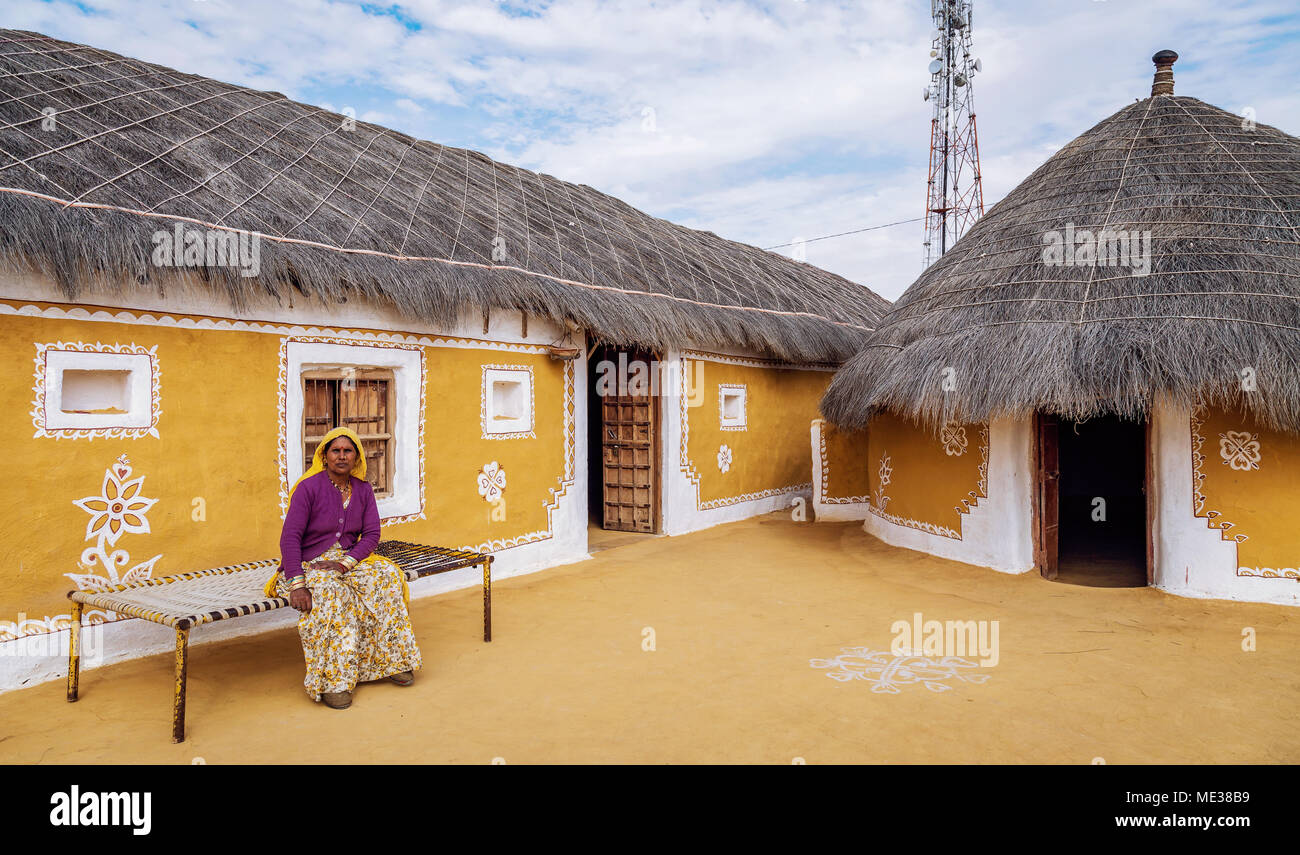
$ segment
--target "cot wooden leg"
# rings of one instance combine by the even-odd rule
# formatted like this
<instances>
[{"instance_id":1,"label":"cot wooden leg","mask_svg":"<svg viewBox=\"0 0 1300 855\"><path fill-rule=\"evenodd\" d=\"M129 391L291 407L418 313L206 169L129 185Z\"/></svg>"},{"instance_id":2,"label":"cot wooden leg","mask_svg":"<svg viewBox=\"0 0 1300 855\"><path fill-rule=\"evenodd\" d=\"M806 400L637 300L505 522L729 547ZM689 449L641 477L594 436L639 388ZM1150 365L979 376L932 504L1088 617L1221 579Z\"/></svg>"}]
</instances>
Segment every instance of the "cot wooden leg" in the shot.
<instances>
[{"instance_id":1,"label":"cot wooden leg","mask_svg":"<svg viewBox=\"0 0 1300 855\"><path fill-rule=\"evenodd\" d=\"M78 700L79 681L80 639L81 622L84 606L81 602L73 601L71 605L69 647L69 658L67 682L67 702L74 702Z\"/></svg>"},{"instance_id":2,"label":"cot wooden leg","mask_svg":"<svg viewBox=\"0 0 1300 855\"><path fill-rule=\"evenodd\" d=\"M485 642L491 642L491 564L494 558L488 554L482 564L483 568L484 638Z\"/></svg>"},{"instance_id":3,"label":"cot wooden leg","mask_svg":"<svg viewBox=\"0 0 1300 855\"><path fill-rule=\"evenodd\" d=\"M176 633L175 668L175 690L174 694L172 736L174 743L184 742L188 642L189 628L177 628Z\"/></svg>"}]
</instances>

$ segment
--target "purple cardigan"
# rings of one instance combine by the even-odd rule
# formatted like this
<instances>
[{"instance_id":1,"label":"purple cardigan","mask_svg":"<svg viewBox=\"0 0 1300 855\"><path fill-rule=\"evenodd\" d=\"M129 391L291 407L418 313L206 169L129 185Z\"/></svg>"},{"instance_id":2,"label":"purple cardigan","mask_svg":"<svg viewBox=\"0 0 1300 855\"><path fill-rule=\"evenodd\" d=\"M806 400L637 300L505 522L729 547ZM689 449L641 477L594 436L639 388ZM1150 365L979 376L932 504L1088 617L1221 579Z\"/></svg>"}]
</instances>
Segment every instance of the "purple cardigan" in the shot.
<instances>
[{"instance_id":1,"label":"purple cardigan","mask_svg":"<svg viewBox=\"0 0 1300 855\"><path fill-rule=\"evenodd\" d=\"M326 552L337 540L347 553L358 560L365 560L374 550L380 541L380 520L372 484L352 476L352 497L346 510L342 505L343 496L331 481L328 472L322 471L300 483L293 494L283 527L280 543L282 557L281 568L287 578L302 575L302 561L311 561Z\"/></svg>"}]
</instances>

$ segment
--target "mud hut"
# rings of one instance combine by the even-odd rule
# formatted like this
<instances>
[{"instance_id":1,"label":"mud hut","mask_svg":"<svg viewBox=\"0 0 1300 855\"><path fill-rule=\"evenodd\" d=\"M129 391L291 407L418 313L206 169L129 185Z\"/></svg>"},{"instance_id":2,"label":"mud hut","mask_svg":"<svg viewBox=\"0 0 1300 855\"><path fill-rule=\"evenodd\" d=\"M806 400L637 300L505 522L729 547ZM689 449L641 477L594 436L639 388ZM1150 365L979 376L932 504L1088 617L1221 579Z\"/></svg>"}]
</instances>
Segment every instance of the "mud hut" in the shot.
<instances>
[{"instance_id":1,"label":"mud hut","mask_svg":"<svg viewBox=\"0 0 1300 855\"><path fill-rule=\"evenodd\" d=\"M1152 584L1181 594L1300 603L1300 533L1292 523L1300 470L1300 138L1173 91L1173 51L1161 51L1151 96L1118 110L1060 150L993 208L895 302L866 347L838 372L822 403L823 415L842 429L867 429L854 454L866 454L866 528L886 541L976 564L1088 584Z\"/></svg>"},{"instance_id":2,"label":"mud hut","mask_svg":"<svg viewBox=\"0 0 1300 855\"><path fill-rule=\"evenodd\" d=\"M812 266L647 215L602 192L291 100L30 32L0 29L0 348L11 366L1 386L9 435L29 477L9 480L0 493L13 512L0 566L0 641L66 626L66 591L274 556L288 492L324 431L343 422L362 434L387 538L493 552L498 576L577 559L588 553L589 526L674 534L767 511L809 492L806 428L835 366L859 349L887 303L869 290ZM470 572L421 582L417 594L470 583ZM112 649L153 650L143 635L138 645L109 638ZM235 471L214 462L215 448L224 450Z\"/></svg>"}]
</instances>

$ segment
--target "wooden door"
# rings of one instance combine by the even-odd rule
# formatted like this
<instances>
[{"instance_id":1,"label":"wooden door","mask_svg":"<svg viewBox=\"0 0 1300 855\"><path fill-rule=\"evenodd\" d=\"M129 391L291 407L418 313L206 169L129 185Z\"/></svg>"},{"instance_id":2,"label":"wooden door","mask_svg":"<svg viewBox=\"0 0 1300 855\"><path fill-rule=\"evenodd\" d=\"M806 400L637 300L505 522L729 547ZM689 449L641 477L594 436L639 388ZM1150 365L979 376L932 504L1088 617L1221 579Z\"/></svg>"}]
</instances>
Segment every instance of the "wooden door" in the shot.
<instances>
[{"instance_id":1,"label":"wooden door","mask_svg":"<svg viewBox=\"0 0 1300 855\"><path fill-rule=\"evenodd\" d=\"M652 533L656 531L657 457L656 427L658 410L656 397L645 390L646 394L604 394L601 398L601 424L603 512L602 528L612 530ZM647 366L657 365L652 353L632 352L616 360L623 375L622 366L641 360ZM625 383L616 391L628 391Z\"/></svg>"},{"instance_id":2,"label":"wooden door","mask_svg":"<svg viewBox=\"0 0 1300 855\"><path fill-rule=\"evenodd\" d=\"M1056 579L1058 572L1059 558L1059 421L1056 415L1037 414L1036 470L1036 518L1035 561L1043 578Z\"/></svg>"}]
</instances>

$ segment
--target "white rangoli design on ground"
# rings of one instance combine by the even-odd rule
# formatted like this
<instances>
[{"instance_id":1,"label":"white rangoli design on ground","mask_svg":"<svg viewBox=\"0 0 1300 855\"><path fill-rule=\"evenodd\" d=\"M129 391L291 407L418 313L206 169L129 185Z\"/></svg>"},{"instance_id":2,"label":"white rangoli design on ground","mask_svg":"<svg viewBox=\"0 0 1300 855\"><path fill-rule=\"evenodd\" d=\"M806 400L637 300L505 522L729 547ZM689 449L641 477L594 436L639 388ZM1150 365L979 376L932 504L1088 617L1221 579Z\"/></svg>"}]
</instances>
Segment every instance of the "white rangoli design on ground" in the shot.
<instances>
[{"instance_id":1,"label":"white rangoli design on ground","mask_svg":"<svg viewBox=\"0 0 1300 855\"><path fill-rule=\"evenodd\" d=\"M943 692L951 689L950 681L980 684L987 680L990 675L977 673L980 667L977 663L953 656L934 658L918 655L897 655L887 650L875 651L865 647L841 648L841 654L831 659L810 659L812 668L831 669L826 676L841 682L859 679L872 683L871 692L899 694L902 687L910 687L920 684L930 691Z\"/></svg>"}]
</instances>

